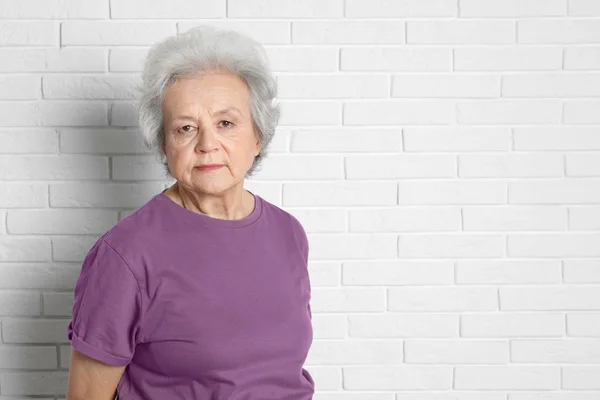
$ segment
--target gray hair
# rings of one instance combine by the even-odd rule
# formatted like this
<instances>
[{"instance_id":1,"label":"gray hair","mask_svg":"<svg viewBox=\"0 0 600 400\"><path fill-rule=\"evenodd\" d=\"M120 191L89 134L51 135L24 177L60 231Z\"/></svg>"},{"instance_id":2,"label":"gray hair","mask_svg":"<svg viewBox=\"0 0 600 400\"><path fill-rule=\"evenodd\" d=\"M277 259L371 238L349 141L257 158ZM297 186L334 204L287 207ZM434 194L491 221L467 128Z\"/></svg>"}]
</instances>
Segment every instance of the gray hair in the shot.
<instances>
[{"instance_id":1,"label":"gray hair","mask_svg":"<svg viewBox=\"0 0 600 400\"><path fill-rule=\"evenodd\" d=\"M142 75L141 97L138 108L140 129L146 145L158 155L167 175L172 176L168 167L166 157L162 149L165 138L163 127L162 103L167 87L178 79L200 75L207 70L225 70L235 74L245 82L249 89L250 110L254 129L261 144L260 154L256 156L251 167L246 173L246 177L251 176L266 154L266 149L273 138L280 115L280 107L276 99L277 93L276 81L269 70L269 62L264 48L255 40L234 31L207 26L199 26L180 35L170 37L152 46L146 58Z\"/></svg>"}]
</instances>

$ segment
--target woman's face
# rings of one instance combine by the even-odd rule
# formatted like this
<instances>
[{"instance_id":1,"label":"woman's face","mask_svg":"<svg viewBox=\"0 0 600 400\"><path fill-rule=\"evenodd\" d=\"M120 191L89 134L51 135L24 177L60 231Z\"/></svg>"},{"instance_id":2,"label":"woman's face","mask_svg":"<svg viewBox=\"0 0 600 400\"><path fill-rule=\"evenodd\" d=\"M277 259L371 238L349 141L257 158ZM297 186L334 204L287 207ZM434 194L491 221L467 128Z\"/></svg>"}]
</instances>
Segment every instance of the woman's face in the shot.
<instances>
[{"instance_id":1,"label":"woman's face","mask_svg":"<svg viewBox=\"0 0 600 400\"><path fill-rule=\"evenodd\" d=\"M252 165L255 156L259 154L260 144L255 134L250 113L248 86L233 73L215 71L202 76L180 79L167 88L162 106L165 141L163 147L171 173L178 183L188 189L204 193L216 194L242 183L246 173ZM203 170L197 167L205 164L219 164L223 166L213 170Z\"/></svg>"}]
</instances>

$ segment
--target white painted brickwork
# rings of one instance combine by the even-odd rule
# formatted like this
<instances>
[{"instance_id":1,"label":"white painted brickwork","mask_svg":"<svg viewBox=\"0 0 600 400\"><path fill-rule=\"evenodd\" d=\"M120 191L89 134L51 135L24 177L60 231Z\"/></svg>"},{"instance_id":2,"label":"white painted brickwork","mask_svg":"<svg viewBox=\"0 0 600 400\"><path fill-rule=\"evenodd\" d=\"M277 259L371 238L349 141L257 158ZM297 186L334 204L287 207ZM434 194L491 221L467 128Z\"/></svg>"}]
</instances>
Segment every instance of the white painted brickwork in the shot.
<instances>
[{"instance_id":1,"label":"white painted brickwork","mask_svg":"<svg viewBox=\"0 0 600 400\"><path fill-rule=\"evenodd\" d=\"M600 0L0 0L0 400L64 400L71 352L66 335L75 284L83 258L98 236L170 183L137 135L136 90L144 57L151 43L201 24L238 30L264 43L278 81L283 116L269 156L247 187L300 218L309 235L314 341L306 365L317 383L316 400L600 400L600 41Z\"/></svg>"}]
</instances>

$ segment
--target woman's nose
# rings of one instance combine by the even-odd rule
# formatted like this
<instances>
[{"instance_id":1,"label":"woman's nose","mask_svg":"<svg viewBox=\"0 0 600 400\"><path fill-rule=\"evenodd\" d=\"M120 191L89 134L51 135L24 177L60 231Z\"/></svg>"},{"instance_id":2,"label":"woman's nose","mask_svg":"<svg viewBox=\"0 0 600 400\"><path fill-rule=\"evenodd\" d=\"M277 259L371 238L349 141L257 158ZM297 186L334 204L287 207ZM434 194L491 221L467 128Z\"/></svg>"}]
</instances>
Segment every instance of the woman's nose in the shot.
<instances>
[{"instance_id":1,"label":"woman's nose","mask_svg":"<svg viewBox=\"0 0 600 400\"><path fill-rule=\"evenodd\" d=\"M216 135L213 129L209 128L203 128L198 131L196 146L195 149L199 152L211 152L217 148L217 142Z\"/></svg>"}]
</instances>

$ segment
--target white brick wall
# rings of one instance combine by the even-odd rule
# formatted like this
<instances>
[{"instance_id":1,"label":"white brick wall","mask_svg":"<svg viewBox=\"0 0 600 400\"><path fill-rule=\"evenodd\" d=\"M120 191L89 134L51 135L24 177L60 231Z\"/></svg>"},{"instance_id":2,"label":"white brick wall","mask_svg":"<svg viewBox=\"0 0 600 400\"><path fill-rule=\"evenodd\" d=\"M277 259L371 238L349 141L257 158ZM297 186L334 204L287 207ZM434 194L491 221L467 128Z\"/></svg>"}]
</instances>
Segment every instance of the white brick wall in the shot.
<instances>
[{"instance_id":1,"label":"white brick wall","mask_svg":"<svg viewBox=\"0 0 600 400\"><path fill-rule=\"evenodd\" d=\"M278 82L283 116L269 157L247 187L299 217L309 234L314 339L306 366L316 379L318 400L596 400L600 398L600 45L600 0L29 0L0 0L0 400L64 400L71 349L65 334L72 306L72 291L83 257L101 233L169 184L155 160L143 146L136 128L136 88L145 54L152 43L202 23L241 31L264 43Z\"/></svg>"}]
</instances>

